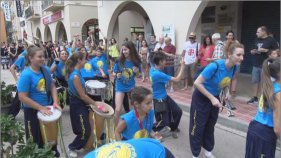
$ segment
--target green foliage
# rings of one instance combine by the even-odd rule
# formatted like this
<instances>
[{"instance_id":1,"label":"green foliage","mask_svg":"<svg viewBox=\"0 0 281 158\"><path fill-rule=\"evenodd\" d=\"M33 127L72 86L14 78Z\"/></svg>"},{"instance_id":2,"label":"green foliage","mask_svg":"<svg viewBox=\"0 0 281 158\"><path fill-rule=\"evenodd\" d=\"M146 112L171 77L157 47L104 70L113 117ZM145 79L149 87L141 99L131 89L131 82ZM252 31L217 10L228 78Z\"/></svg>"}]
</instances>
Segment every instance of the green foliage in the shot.
<instances>
[{"instance_id":1,"label":"green foliage","mask_svg":"<svg viewBox=\"0 0 281 158\"><path fill-rule=\"evenodd\" d=\"M1 126L1 155L5 153L6 155L13 154L13 147L16 143L21 144L25 143L24 142L24 138L25 132L23 126L23 125L21 122L15 121L11 115L8 115L2 114L0 118ZM6 148L3 147L6 146Z\"/></svg>"},{"instance_id":2,"label":"green foliage","mask_svg":"<svg viewBox=\"0 0 281 158\"><path fill-rule=\"evenodd\" d=\"M12 92L15 92L16 90L16 86L14 85L10 85L6 86L6 83L3 81L1 84L1 105L4 105L12 103L12 102L14 98L12 94Z\"/></svg>"},{"instance_id":3,"label":"green foliage","mask_svg":"<svg viewBox=\"0 0 281 158\"><path fill-rule=\"evenodd\" d=\"M32 139L33 138L29 138L26 145L19 145L18 148L19 150L15 156L12 157L15 158L55 158L55 156L52 150L51 151L51 146L47 145L44 146L44 148L38 148L37 144L34 143Z\"/></svg>"}]
</instances>

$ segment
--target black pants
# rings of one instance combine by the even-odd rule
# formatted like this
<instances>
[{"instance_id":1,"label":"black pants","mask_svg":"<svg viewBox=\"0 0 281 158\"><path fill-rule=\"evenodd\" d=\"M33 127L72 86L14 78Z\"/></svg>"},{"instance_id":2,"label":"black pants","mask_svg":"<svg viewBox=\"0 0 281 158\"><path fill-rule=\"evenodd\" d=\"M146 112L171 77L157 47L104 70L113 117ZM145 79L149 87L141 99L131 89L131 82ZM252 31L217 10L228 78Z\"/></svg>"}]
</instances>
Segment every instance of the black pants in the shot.
<instances>
[{"instance_id":1,"label":"black pants","mask_svg":"<svg viewBox=\"0 0 281 158\"><path fill-rule=\"evenodd\" d=\"M198 157L200 153L201 149L201 146L208 151L212 151L213 150L215 141L214 140L214 127L216 123L218 118L219 108L216 107L212 105L211 101L200 92L196 89L195 89L194 93L193 93L190 112L190 124L189 129L190 145L193 156L194 156Z\"/></svg>"},{"instance_id":2,"label":"black pants","mask_svg":"<svg viewBox=\"0 0 281 158\"><path fill-rule=\"evenodd\" d=\"M21 107L21 103L18 97L18 91L17 91L14 99L10 107L9 108L8 114L13 116L15 118L18 114L20 111Z\"/></svg>"},{"instance_id":3,"label":"black pants","mask_svg":"<svg viewBox=\"0 0 281 158\"><path fill-rule=\"evenodd\" d=\"M170 150L165 147L164 146L166 154L166 158L175 158L173 154L172 154Z\"/></svg>"},{"instance_id":4,"label":"black pants","mask_svg":"<svg viewBox=\"0 0 281 158\"><path fill-rule=\"evenodd\" d=\"M159 113L160 112L155 112L156 124L158 126L154 126L154 130L158 131L162 129L163 127L168 126L172 129L170 130L173 131L177 129L179 125L182 114L182 110L180 108L173 99L168 96L163 100L166 102L167 107L167 111Z\"/></svg>"},{"instance_id":5,"label":"black pants","mask_svg":"<svg viewBox=\"0 0 281 158\"><path fill-rule=\"evenodd\" d=\"M262 124L256 121L252 121L249 125L247 134L246 143L246 149L245 158L274 158L275 156L276 146L277 138L275 133L274 132L273 128Z\"/></svg>"},{"instance_id":6,"label":"black pants","mask_svg":"<svg viewBox=\"0 0 281 158\"><path fill-rule=\"evenodd\" d=\"M71 96L70 97L70 116L73 133L76 135L75 139L68 146L70 150L78 150L84 147L86 144L91 134L91 128L89 120L89 109L83 101Z\"/></svg>"}]
</instances>

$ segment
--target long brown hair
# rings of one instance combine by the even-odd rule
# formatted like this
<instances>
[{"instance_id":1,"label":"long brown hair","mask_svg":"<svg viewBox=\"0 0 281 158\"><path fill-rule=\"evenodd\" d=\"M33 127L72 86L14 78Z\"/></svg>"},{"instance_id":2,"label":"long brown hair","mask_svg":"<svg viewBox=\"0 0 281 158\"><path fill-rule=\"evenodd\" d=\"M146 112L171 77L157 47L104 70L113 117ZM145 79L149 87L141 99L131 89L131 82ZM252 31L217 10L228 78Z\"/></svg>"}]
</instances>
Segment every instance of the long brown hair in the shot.
<instances>
[{"instance_id":1,"label":"long brown hair","mask_svg":"<svg viewBox=\"0 0 281 158\"><path fill-rule=\"evenodd\" d=\"M263 105L264 110L267 110L268 108L269 107L273 109L274 105L275 98L273 86L272 82L272 78L276 80L280 80L280 59L271 59L269 58L264 61L262 66L261 81L261 93L263 98L262 98L264 102Z\"/></svg>"},{"instance_id":2,"label":"long brown hair","mask_svg":"<svg viewBox=\"0 0 281 158\"><path fill-rule=\"evenodd\" d=\"M130 41L128 41L122 44L122 46L124 46L128 48L130 52L129 54L132 62L133 62L134 66L140 67L139 66L141 62L141 60L136 50L134 43ZM124 64L126 59L123 53L121 52L119 60L121 67L124 67Z\"/></svg>"},{"instance_id":3,"label":"long brown hair","mask_svg":"<svg viewBox=\"0 0 281 158\"><path fill-rule=\"evenodd\" d=\"M84 56L82 52L78 51L78 52L72 54L67 60L65 64L65 71L66 75L65 76L66 80L67 80L70 74L74 69L74 68L78 62L78 60L83 60L84 58Z\"/></svg>"},{"instance_id":4,"label":"long brown hair","mask_svg":"<svg viewBox=\"0 0 281 158\"><path fill-rule=\"evenodd\" d=\"M30 58L33 58L35 54L39 51L44 51L42 49L34 45L30 45L29 47L28 45L26 56L25 54L26 61L26 65L30 65Z\"/></svg>"}]
</instances>

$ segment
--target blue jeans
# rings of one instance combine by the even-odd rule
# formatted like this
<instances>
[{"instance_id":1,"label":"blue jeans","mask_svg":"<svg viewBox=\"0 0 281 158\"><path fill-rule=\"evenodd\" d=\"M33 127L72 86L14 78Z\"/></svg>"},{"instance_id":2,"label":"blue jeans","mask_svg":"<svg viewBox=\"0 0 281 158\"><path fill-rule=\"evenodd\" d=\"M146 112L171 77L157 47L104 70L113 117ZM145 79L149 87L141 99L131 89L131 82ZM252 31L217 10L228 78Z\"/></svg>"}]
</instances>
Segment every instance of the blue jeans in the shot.
<instances>
[{"instance_id":1,"label":"blue jeans","mask_svg":"<svg viewBox=\"0 0 281 158\"><path fill-rule=\"evenodd\" d=\"M252 70L252 83L256 84L259 83L260 83L261 79L261 70L263 70L259 67L255 67L255 65Z\"/></svg>"}]
</instances>

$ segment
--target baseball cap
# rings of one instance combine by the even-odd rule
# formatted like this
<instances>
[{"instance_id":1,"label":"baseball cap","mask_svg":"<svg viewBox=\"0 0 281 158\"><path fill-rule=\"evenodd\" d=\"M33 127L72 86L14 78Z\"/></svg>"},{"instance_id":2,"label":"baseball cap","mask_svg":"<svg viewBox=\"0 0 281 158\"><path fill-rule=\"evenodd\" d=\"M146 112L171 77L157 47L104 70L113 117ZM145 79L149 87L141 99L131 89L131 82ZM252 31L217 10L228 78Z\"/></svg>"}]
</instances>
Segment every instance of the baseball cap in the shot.
<instances>
[{"instance_id":1,"label":"baseball cap","mask_svg":"<svg viewBox=\"0 0 281 158\"><path fill-rule=\"evenodd\" d=\"M195 38L196 37L196 33L195 32L191 32L189 36L189 38Z\"/></svg>"}]
</instances>

